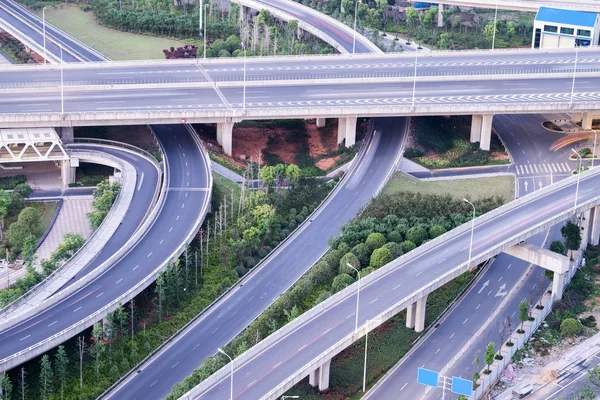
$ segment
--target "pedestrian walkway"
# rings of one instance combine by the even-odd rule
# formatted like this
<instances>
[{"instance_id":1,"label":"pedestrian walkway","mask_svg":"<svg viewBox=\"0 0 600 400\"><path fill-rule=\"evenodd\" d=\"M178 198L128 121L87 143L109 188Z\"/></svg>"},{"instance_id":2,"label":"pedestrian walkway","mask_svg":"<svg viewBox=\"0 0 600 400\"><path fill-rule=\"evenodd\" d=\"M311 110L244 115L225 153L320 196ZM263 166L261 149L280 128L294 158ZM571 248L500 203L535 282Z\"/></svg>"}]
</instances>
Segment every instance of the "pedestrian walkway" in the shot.
<instances>
[{"instance_id":1,"label":"pedestrian walkway","mask_svg":"<svg viewBox=\"0 0 600 400\"><path fill-rule=\"evenodd\" d=\"M212 166L212 170L217 173L234 182L240 184L243 182L243 177L240 175L221 165L214 161L211 162Z\"/></svg>"},{"instance_id":2,"label":"pedestrian walkway","mask_svg":"<svg viewBox=\"0 0 600 400\"><path fill-rule=\"evenodd\" d=\"M52 253L63 240L65 233L80 233L86 240L91 234L92 230L86 217L86 213L90 212L92 209L93 196L86 196L77 198L64 198L62 207L56 220L49 233L38 249L36 254L38 259L36 263L39 265L40 260L49 258Z\"/></svg>"},{"instance_id":3,"label":"pedestrian walkway","mask_svg":"<svg viewBox=\"0 0 600 400\"><path fill-rule=\"evenodd\" d=\"M562 163L534 164L527 164L515 165L515 170L517 175L547 174L554 173L571 173L573 169L568 163L564 162Z\"/></svg>"},{"instance_id":4,"label":"pedestrian walkway","mask_svg":"<svg viewBox=\"0 0 600 400\"><path fill-rule=\"evenodd\" d=\"M411 174L409 173L418 172L431 172L426 168L424 167L419 164L412 161L403 157L400 162L397 169L398 171L402 171Z\"/></svg>"}]
</instances>

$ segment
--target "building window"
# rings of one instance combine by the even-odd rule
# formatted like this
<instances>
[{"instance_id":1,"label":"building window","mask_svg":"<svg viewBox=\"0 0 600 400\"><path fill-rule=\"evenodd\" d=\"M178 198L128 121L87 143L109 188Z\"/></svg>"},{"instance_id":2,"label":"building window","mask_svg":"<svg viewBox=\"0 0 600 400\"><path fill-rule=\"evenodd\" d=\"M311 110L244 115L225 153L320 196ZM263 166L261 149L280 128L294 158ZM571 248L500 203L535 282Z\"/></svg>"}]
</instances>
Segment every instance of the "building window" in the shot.
<instances>
[{"instance_id":1,"label":"building window","mask_svg":"<svg viewBox=\"0 0 600 400\"><path fill-rule=\"evenodd\" d=\"M563 34L573 35L574 33L574 29L572 28L561 27L560 29L560 33Z\"/></svg>"},{"instance_id":2,"label":"building window","mask_svg":"<svg viewBox=\"0 0 600 400\"><path fill-rule=\"evenodd\" d=\"M558 27L557 26L549 25L544 25L544 30L545 32L549 32L556 33L558 31Z\"/></svg>"},{"instance_id":3,"label":"building window","mask_svg":"<svg viewBox=\"0 0 600 400\"><path fill-rule=\"evenodd\" d=\"M591 35L591 31L589 30L584 30L578 29L577 31L577 35L580 36L590 37Z\"/></svg>"}]
</instances>

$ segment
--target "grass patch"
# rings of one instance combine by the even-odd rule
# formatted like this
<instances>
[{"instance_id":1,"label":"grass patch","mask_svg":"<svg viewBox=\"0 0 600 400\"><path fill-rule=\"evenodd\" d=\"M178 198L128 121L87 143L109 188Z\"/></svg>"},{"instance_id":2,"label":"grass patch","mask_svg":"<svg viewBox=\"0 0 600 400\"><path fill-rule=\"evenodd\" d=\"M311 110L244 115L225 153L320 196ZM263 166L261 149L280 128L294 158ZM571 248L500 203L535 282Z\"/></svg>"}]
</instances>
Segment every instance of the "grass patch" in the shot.
<instances>
[{"instance_id":1,"label":"grass patch","mask_svg":"<svg viewBox=\"0 0 600 400\"><path fill-rule=\"evenodd\" d=\"M75 5L60 5L48 6L45 13L47 21L85 43L111 59L118 60L164 59L163 49L171 47L180 47L184 43L174 40L123 32L101 26L96 21L92 12L85 12ZM36 14L41 17L42 11L37 10Z\"/></svg>"},{"instance_id":2,"label":"grass patch","mask_svg":"<svg viewBox=\"0 0 600 400\"><path fill-rule=\"evenodd\" d=\"M397 172L392 177L383 190L384 194L392 195L401 191L406 191L415 192L423 194L445 194L447 193L456 198L464 198L468 196L473 199L481 199L495 195L501 197L507 201L514 199L514 176L508 176L461 179L430 181L422 181L411 176L401 172Z\"/></svg>"},{"instance_id":3,"label":"grass patch","mask_svg":"<svg viewBox=\"0 0 600 400\"><path fill-rule=\"evenodd\" d=\"M39 235L42 235L47 229L58 206L58 202L54 201L47 202L39 203L42 205L40 221L39 222Z\"/></svg>"},{"instance_id":4,"label":"grass patch","mask_svg":"<svg viewBox=\"0 0 600 400\"><path fill-rule=\"evenodd\" d=\"M213 194L212 196L213 210L218 208L218 204L226 197L227 199L227 203L231 204L231 197L233 191L233 195L235 204L239 204L239 200L241 195L241 187L234 182L218 174L213 172Z\"/></svg>"}]
</instances>

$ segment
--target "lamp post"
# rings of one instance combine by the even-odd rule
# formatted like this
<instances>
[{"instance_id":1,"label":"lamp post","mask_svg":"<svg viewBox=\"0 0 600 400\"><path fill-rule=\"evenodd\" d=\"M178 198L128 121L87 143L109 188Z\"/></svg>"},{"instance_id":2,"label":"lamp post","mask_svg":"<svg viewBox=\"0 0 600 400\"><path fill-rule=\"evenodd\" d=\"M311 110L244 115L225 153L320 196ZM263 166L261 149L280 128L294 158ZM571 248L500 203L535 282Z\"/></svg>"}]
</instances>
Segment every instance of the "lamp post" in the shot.
<instances>
[{"instance_id":1,"label":"lamp post","mask_svg":"<svg viewBox=\"0 0 600 400\"><path fill-rule=\"evenodd\" d=\"M593 147L592 162L591 166L593 169L594 165L594 161L596 156L597 135L597 131L593 129L592 130L594 133L594 142Z\"/></svg>"},{"instance_id":2,"label":"lamp post","mask_svg":"<svg viewBox=\"0 0 600 400\"><path fill-rule=\"evenodd\" d=\"M357 19L357 13L358 5L359 1L357 0L355 2L355 10L354 23L353 38L353 42L352 53L354 56L355 52L356 37Z\"/></svg>"},{"instance_id":3,"label":"lamp post","mask_svg":"<svg viewBox=\"0 0 600 400\"><path fill-rule=\"evenodd\" d=\"M582 163L581 159L581 155L576 151L573 149L571 149L573 153L577 156L579 160L577 172L578 177L576 185L576 189L574 205L573 212L575 213L576 211L578 195L579 184L580 180Z\"/></svg>"},{"instance_id":4,"label":"lamp post","mask_svg":"<svg viewBox=\"0 0 600 400\"><path fill-rule=\"evenodd\" d=\"M203 20L202 16L203 10L203 0L199 0L199 35L201 36L203 25Z\"/></svg>"},{"instance_id":5,"label":"lamp post","mask_svg":"<svg viewBox=\"0 0 600 400\"><path fill-rule=\"evenodd\" d=\"M417 72L418 51L416 47L415 52L414 72L413 86L412 97L412 101L411 108L414 109L415 103L416 88Z\"/></svg>"},{"instance_id":6,"label":"lamp post","mask_svg":"<svg viewBox=\"0 0 600 400\"><path fill-rule=\"evenodd\" d=\"M241 41L241 45L244 53L243 64L243 109L245 112L246 106L246 48L243 41Z\"/></svg>"},{"instance_id":7,"label":"lamp post","mask_svg":"<svg viewBox=\"0 0 600 400\"><path fill-rule=\"evenodd\" d=\"M578 47L576 42L575 45L575 50L576 48L574 67L573 71L572 86L571 95L570 100L569 107L571 107L573 102L574 96L575 83L576 73L578 58Z\"/></svg>"},{"instance_id":8,"label":"lamp post","mask_svg":"<svg viewBox=\"0 0 600 400\"><path fill-rule=\"evenodd\" d=\"M207 30L206 25L207 27L206 19L207 9L209 5L208 4L204 6L204 35L203 40L204 38L203 47L204 50L203 55L203 59L207 58L206 57L207 41Z\"/></svg>"},{"instance_id":9,"label":"lamp post","mask_svg":"<svg viewBox=\"0 0 600 400\"><path fill-rule=\"evenodd\" d=\"M358 321L359 305L360 285L360 271L353 266L349 263L346 263L347 266L357 272L357 278L358 284L357 291L357 300L356 307L355 328L355 332L358 328Z\"/></svg>"},{"instance_id":10,"label":"lamp post","mask_svg":"<svg viewBox=\"0 0 600 400\"><path fill-rule=\"evenodd\" d=\"M368 327L370 320L367 320L365 324L366 328L365 341L365 354L364 358L363 377L363 386L362 390L364 394L366 391L366 382L367 362L368 341L368 334L369 332Z\"/></svg>"},{"instance_id":11,"label":"lamp post","mask_svg":"<svg viewBox=\"0 0 600 400\"><path fill-rule=\"evenodd\" d=\"M44 63L45 65L47 61L46 60L47 53L46 52L46 28L45 13L46 7L43 7L42 19L43 21L43 53Z\"/></svg>"},{"instance_id":12,"label":"lamp post","mask_svg":"<svg viewBox=\"0 0 600 400\"><path fill-rule=\"evenodd\" d=\"M60 53L60 66L61 86L61 114L64 114L64 81L63 60L63 48L61 43L59 43Z\"/></svg>"},{"instance_id":13,"label":"lamp post","mask_svg":"<svg viewBox=\"0 0 600 400\"><path fill-rule=\"evenodd\" d=\"M233 374L234 370L233 359L225 352L224 352L222 348L218 348L218 352L219 352L229 358L231 367L230 386L230 400L233 400Z\"/></svg>"},{"instance_id":14,"label":"lamp post","mask_svg":"<svg viewBox=\"0 0 600 400\"><path fill-rule=\"evenodd\" d=\"M468 200L463 198L463 201L467 203L472 206L473 210L473 214L471 232L470 238L469 255L468 262L470 268L470 266L472 254L473 241L474 227L474 222L476 210L474 205Z\"/></svg>"},{"instance_id":15,"label":"lamp post","mask_svg":"<svg viewBox=\"0 0 600 400\"><path fill-rule=\"evenodd\" d=\"M493 30L492 47L491 49L493 50L495 45L495 41L497 22L498 4L498 0L496 0L495 7L494 26Z\"/></svg>"}]
</instances>

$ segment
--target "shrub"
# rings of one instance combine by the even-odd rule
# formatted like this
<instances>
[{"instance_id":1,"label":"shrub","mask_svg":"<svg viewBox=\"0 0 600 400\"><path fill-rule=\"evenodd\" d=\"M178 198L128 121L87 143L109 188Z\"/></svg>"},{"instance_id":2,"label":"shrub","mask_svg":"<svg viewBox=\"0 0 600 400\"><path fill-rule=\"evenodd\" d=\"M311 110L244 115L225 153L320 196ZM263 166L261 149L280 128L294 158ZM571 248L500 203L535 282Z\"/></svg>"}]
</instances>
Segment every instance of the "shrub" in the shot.
<instances>
[{"instance_id":1,"label":"shrub","mask_svg":"<svg viewBox=\"0 0 600 400\"><path fill-rule=\"evenodd\" d=\"M580 323L576 319L572 318L565 318L567 319L563 320L560 326L560 331L562 335L567 337L572 336L578 335L582 331L582 327Z\"/></svg>"},{"instance_id":2,"label":"shrub","mask_svg":"<svg viewBox=\"0 0 600 400\"><path fill-rule=\"evenodd\" d=\"M339 268L339 274L347 274L352 275L356 272L346 264L349 264L358 270L361 268L360 263L358 259L354 253L348 252L340 259Z\"/></svg>"},{"instance_id":3,"label":"shrub","mask_svg":"<svg viewBox=\"0 0 600 400\"><path fill-rule=\"evenodd\" d=\"M327 298L331 297L332 293L328 291L326 291L321 293L320 293L318 297L316 299L314 304L315 306L326 300Z\"/></svg>"},{"instance_id":4,"label":"shrub","mask_svg":"<svg viewBox=\"0 0 600 400\"><path fill-rule=\"evenodd\" d=\"M389 250L391 254L393 259L395 259L399 257L403 254L403 251L401 246L399 243L389 242L382 247Z\"/></svg>"},{"instance_id":5,"label":"shrub","mask_svg":"<svg viewBox=\"0 0 600 400\"><path fill-rule=\"evenodd\" d=\"M388 263L393 260L392 254L388 248L381 248L377 249L372 253L370 261L370 267L375 268L380 268Z\"/></svg>"},{"instance_id":6,"label":"shrub","mask_svg":"<svg viewBox=\"0 0 600 400\"><path fill-rule=\"evenodd\" d=\"M364 243L360 243L353 247L351 251L356 255L362 267L363 266L364 267L369 265L371 251L368 246Z\"/></svg>"},{"instance_id":7,"label":"shrub","mask_svg":"<svg viewBox=\"0 0 600 400\"><path fill-rule=\"evenodd\" d=\"M438 225L433 225L429 230L429 238L432 239L442 235L442 234L446 233L446 229L442 226Z\"/></svg>"},{"instance_id":8,"label":"shrub","mask_svg":"<svg viewBox=\"0 0 600 400\"><path fill-rule=\"evenodd\" d=\"M425 154L423 152L417 149L410 147L404 151L404 157L408 159L412 159L420 157L421 157Z\"/></svg>"},{"instance_id":9,"label":"shrub","mask_svg":"<svg viewBox=\"0 0 600 400\"><path fill-rule=\"evenodd\" d=\"M417 247L412 241L406 240L402 242L401 245L402 250L405 254L409 252Z\"/></svg>"},{"instance_id":10,"label":"shrub","mask_svg":"<svg viewBox=\"0 0 600 400\"><path fill-rule=\"evenodd\" d=\"M240 265L235 268L235 273L236 271L237 276L241 278L246 273L246 269L242 266Z\"/></svg>"},{"instance_id":11,"label":"shrub","mask_svg":"<svg viewBox=\"0 0 600 400\"><path fill-rule=\"evenodd\" d=\"M320 261L310 270L308 276L315 286L329 284L332 280L337 274L338 270L337 266L333 267L329 263L325 261Z\"/></svg>"},{"instance_id":12,"label":"shrub","mask_svg":"<svg viewBox=\"0 0 600 400\"><path fill-rule=\"evenodd\" d=\"M323 261L327 262L331 267L336 269L336 271L339 267L339 262L343 255L339 250L331 250L323 257Z\"/></svg>"},{"instance_id":13,"label":"shrub","mask_svg":"<svg viewBox=\"0 0 600 400\"><path fill-rule=\"evenodd\" d=\"M413 242L416 246L418 246L422 244L427 238L428 240L428 236L427 232L424 227L420 226L416 226L409 229L406 234L406 240Z\"/></svg>"},{"instance_id":14,"label":"shrub","mask_svg":"<svg viewBox=\"0 0 600 400\"><path fill-rule=\"evenodd\" d=\"M380 233L372 233L370 234L369 234L365 242L365 243L371 251L372 251L381 247L386 243L386 239L384 235Z\"/></svg>"},{"instance_id":15,"label":"shrub","mask_svg":"<svg viewBox=\"0 0 600 400\"><path fill-rule=\"evenodd\" d=\"M390 242L401 243L403 240L402 234L395 230L390 232L386 235L386 237L389 243Z\"/></svg>"},{"instance_id":16,"label":"shrub","mask_svg":"<svg viewBox=\"0 0 600 400\"><path fill-rule=\"evenodd\" d=\"M346 254L346 253L350 252L351 248L350 247L347 243L343 242L340 242L337 248L342 254Z\"/></svg>"},{"instance_id":17,"label":"shrub","mask_svg":"<svg viewBox=\"0 0 600 400\"><path fill-rule=\"evenodd\" d=\"M596 328L596 321L594 316L592 315L589 316L581 320L582 325L591 328Z\"/></svg>"},{"instance_id":18,"label":"shrub","mask_svg":"<svg viewBox=\"0 0 600 400\"><path fill-rule=\"evenodd\" d=\"M254 267L256 264L256 260L252 257L249 256L244 259L244 263L246 267L247 268L249 269Z\"/></svg>"},{"instance_id":19,"label":"shrub","mask_svg":"<svg viewBox=\"0 0 600 400\"><path fill-rule=\"evenodd\" d=\"M564 255L566 251L566 249L564 243L561 241L557 240L552 242L549 248L550 250L556 253Z\"/></svg>"},{"instance_id":20,"label":"shrub","mask_svg":"<svg viewBox=\"0 0 600 400\"><path fill-rule=\"evenodd\" d=\"M332 293L336 293L342 290L353 283L355 281L354 280L350 275L346 274L340 274L334 278L332 285Z\"/></svg>"}]
</instances>

